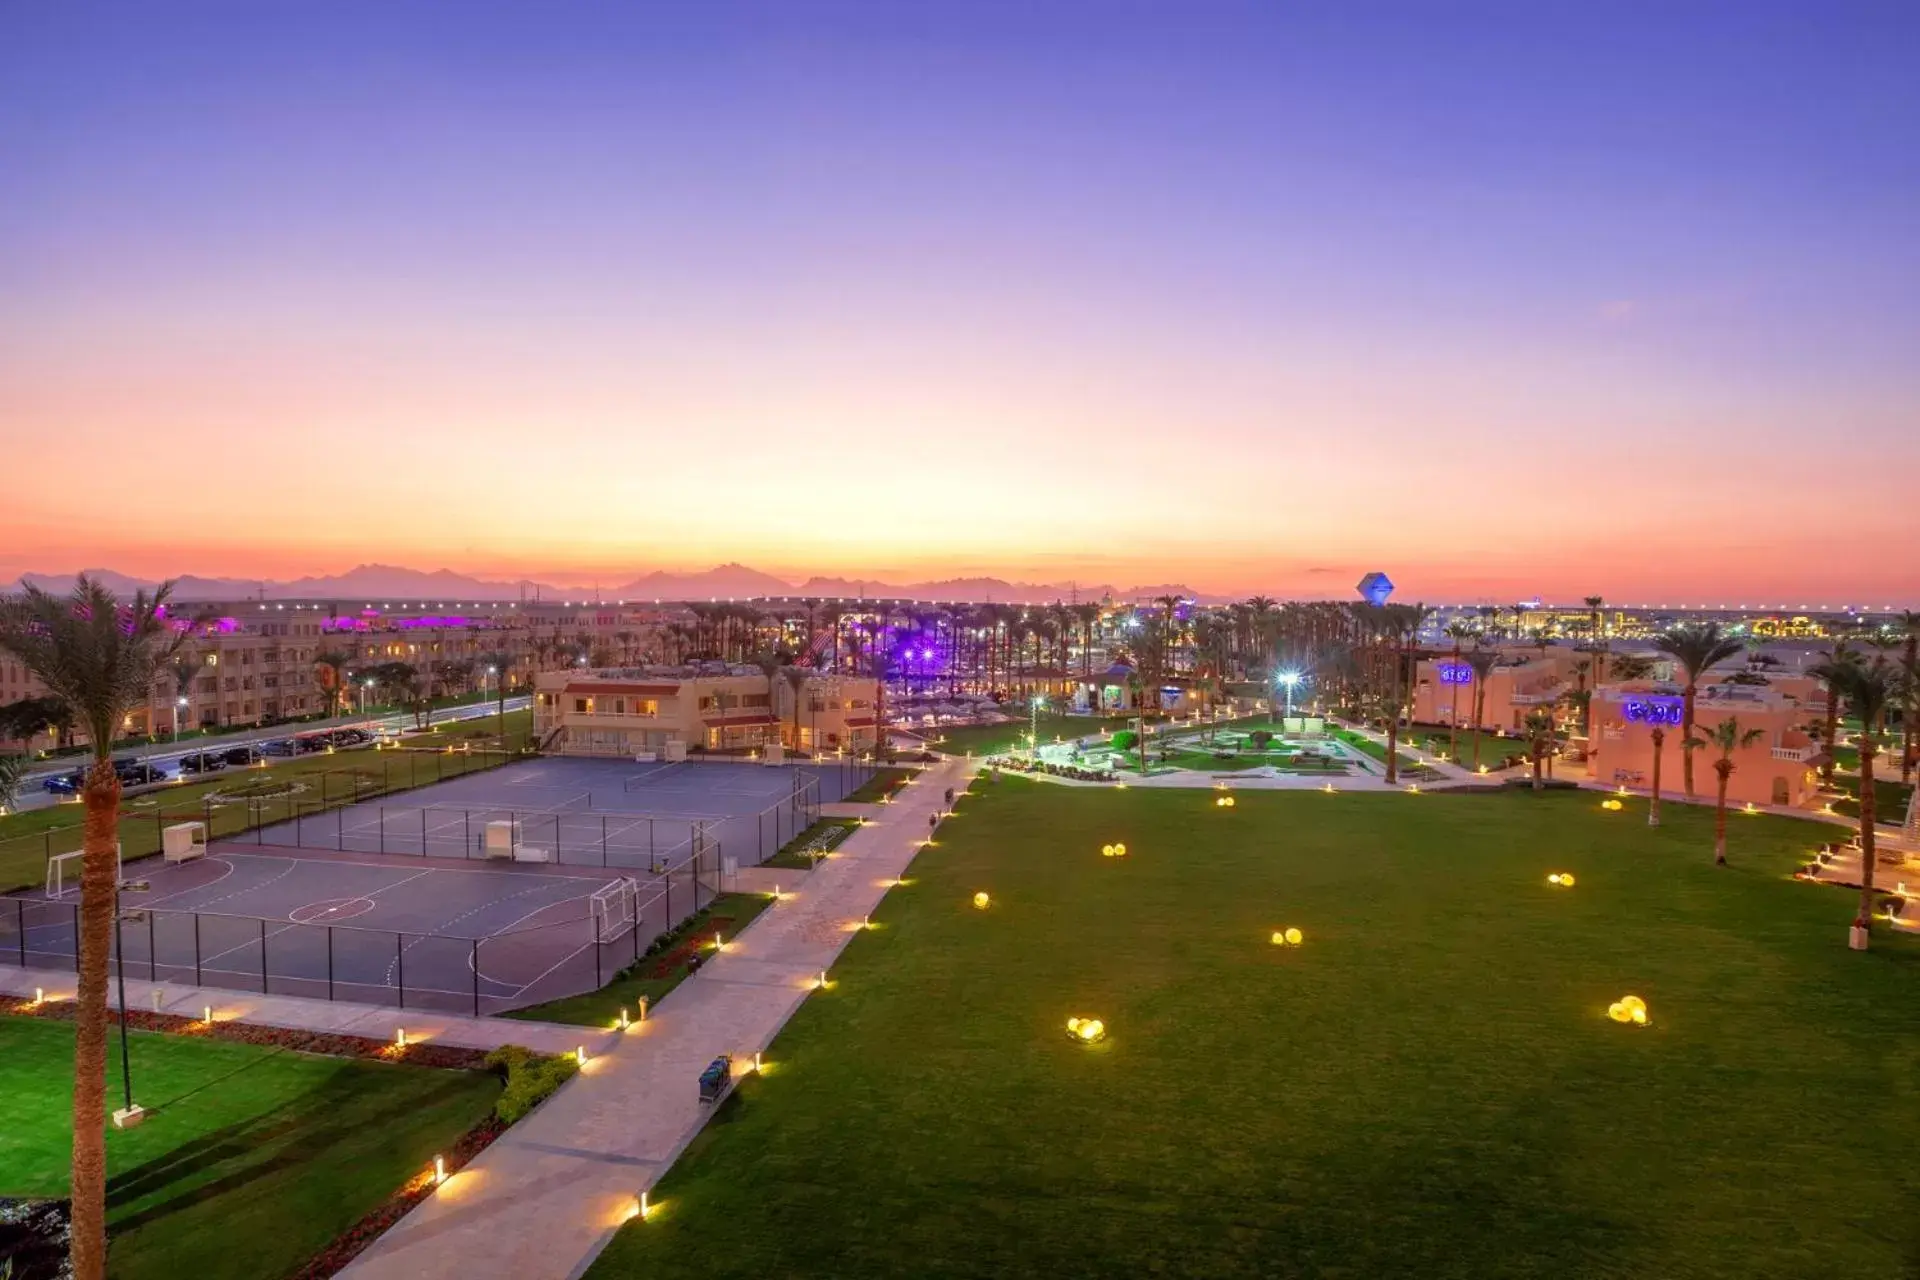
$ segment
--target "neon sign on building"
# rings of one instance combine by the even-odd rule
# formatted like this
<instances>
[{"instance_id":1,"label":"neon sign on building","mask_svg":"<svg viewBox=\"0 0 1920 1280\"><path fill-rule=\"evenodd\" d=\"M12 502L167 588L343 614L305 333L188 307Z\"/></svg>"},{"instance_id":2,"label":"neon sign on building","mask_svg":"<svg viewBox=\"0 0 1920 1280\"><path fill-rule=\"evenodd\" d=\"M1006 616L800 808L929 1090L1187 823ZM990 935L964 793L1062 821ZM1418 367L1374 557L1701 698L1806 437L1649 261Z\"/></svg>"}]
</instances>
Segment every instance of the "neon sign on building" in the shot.
<instances>
[{"instance_id":1,"label":"neon sign on building","mask_svg":"<svg viewBox=\"0 0 1920 1280\"><path fill-rule=\"evenodd\" d=\"M1680 697L1643 696L1628 698L1623 703L1623 713L1627 721L1645 723L1652 725L1676 727L1683 723L1683 701Z\"/></svg>"},{"instance_id":2,"label":"neon sign on building","mask_svg":"<svg viewBox=\"0 0 1920 1280\"><path fill-rule=\"evenodd\" d=\"M1473 668L1466 663L1443 662L1438 665L1440 683L1452 685L1470 684L1473 679Z\"/></svg>"}]
</instances>

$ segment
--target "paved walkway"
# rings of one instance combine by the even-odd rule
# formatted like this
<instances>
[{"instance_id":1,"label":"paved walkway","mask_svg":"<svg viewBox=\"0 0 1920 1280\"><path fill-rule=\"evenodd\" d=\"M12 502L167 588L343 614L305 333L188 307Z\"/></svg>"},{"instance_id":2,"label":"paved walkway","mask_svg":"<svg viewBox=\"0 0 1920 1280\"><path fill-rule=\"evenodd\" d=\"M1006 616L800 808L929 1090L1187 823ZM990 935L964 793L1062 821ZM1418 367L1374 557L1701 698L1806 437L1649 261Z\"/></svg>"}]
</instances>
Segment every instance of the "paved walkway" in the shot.
<instances>
[{"instance_id":1,"label":"paved walkway","mask_svg":"<svg viewBox=\"0 0 1920 1280\"><path fill-rule=\"evenodd\" d=\"M404 1028L409 1038L484 1050L512 1042L546 1053L568 1053L585 1044L590 1055L610 1045L618 1033L560 1024L497 1018L475 1018L360 1003L324 1001L129 978L126 983L128 1007L199 1018L210 1005L217 1020L354 1035L382 1041L393 1041L396 1031ZM30 998L39 987L50 1000L73 999L76 977L70 972L0 966L0 993ZM117 1002L115 986L110 983L109 1000Z\"/></svg>"},{"instance_id":2,"label":"paved walkway","mask_svg":"<svg viewBox=\"0 0 1920 1280\"><path fill-rule=\"evenodd\" d=\"M739 1070L768 1045L810 992L815 976L831 966L859 923L910 862L947 787L961 789L970 766L952 760L927 770L768 910L622 1040L393 1227L343 1274L357 1280L415 1280L421 1278L556 1280L582 1273L629 1214L635 1195L663 1173L711 1113L697 1101L698 1073L718 1054L731 1053Z\"/></svg>"}]
</instances>

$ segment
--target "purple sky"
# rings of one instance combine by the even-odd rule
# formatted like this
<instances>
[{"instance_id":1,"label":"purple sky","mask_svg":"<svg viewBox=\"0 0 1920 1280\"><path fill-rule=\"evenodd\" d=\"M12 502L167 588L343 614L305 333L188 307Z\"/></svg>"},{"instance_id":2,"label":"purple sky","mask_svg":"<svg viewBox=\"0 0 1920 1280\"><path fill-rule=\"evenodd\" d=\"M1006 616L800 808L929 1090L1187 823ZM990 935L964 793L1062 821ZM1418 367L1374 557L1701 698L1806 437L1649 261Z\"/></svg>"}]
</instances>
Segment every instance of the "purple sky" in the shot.
<instances>
[{"instance_id":1,"label":"purple sky","mask_svg":"<svg viewBox=\"0 0 1920 1280\"><path fill-rule=\"evenodd\" d=\"M1186 582L1202 589L1343 592L1362 569L1387 567L1409 596L1920 595L1920 5L1083 5L75 5L0 7L0 443L31 478L0 514L0 574L106 564L129 571L297 575L370 559L500 573L601 574L738 559L772 571Z\"/></svg>"}]
</instances>

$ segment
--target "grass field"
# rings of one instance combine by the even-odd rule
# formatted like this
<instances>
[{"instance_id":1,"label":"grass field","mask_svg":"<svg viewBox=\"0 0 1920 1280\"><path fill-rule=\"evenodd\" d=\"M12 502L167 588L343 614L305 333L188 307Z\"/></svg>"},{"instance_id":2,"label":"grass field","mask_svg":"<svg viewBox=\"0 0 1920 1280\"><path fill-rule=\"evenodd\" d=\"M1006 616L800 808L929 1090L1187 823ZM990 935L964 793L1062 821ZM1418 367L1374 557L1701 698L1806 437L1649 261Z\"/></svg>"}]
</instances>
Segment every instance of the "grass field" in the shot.
<instances>
[{"instance_id":1,"label":"grass field","mask_svg":"<svg viewBox=\"0 0 1920 1280\"><path fill-rule=\"evenodd\" d=\"M256 1280L288 1274L379 1203L489 1112L500 1088L492 1074L337 1060L261 1047L134 1032L130 1052L137 1099L153 1113L137 1130L108 1132L110 1262L115 1279ZM0 1016L0 1090L7 1121L0 1127L0 1196L64 1196L69 1163L73 1034L69 1023ZM118 1107L122 1089L116 1032L109 1056L108 1105Z\"/></svg>"},{"instance_id":2,"label":"grass field","mask_svg":"<svg viewBox=\"0 0 1920 1280\"><path fill-rule=\"evenodd\" d=\"M1030 728L1030 718L1022 716L1017 722L995 725L948 726L934 731L934 737L944 737L944 741L931 744L937 750L949 755L964 756L969 752L979 756L1025 746ZM1042 712L1038 719L1039 741L1044 745L1054 742L1057 738L1072 739L1135 726L1134 717L1100 717Z\"/></svg>"},{"instance_id":3,"label":"grass field","mask_svg":"<svg viewBox=\"0 0 1920 1280\"><path fill-rule=\"evenodd\" d=\"M1525 741L1509 736L1497 736L1493 731L1462 728L1458 737L1460 766L1471 769L1474 764L1474 748L1477 737L1479 745L1479 763L1495 769L1507 755L1526 755L1527 747ZM1449 741L1448 730L1443 726L1418 725L1404 730L1403 744L1426 751L1430 742L1434 752L1446 752Z\"/></svg>"},{"instance_id":4,"label":"grass field","mask_svg":"<svg viewBox=\"0 0 1920 1280\"><path fill-rule=\"evenodd\" d=\"M1898 781L1897 764L1894 778L1876 777L1874 789L1877 823L1895 826L1904 823L1913 789L1911 784L1903 785ZM1834 778L1835 786L1852 798L1833 800L1834 812L1858 818L1859 812L1860 777L1841 774Z\"/></svg>"},{"instance_id":5,"label":"grass field","mask_svg":"<svg viewBox=\"0 0 1920 1280\"><path fill-rule=\"evenodd\" d=\"M858 820L843 818L822 818L814 822L788 842L780 851L764 860L761 865L780 869L811 870L815 863L814 856L804 851L809 847L830 848L858 826Z\"/></svg>"},{"instance_id":6,"label":"grass field","mask_svg":"<svg viewBox=\"0 0 1920 1280\"><path fill-rule=\"evenodd\" d=\"M902 767L880 766L861 784L843 798L844 803L877 803L904 784L915 770Z\"/></svg>"},{"instance_id":7,"label":"grass field","mask_svg":"<svg viewBox=\"0 0 1920 1280\"><path fill-rule=\"evenodd\" d=\"M121 827L124 858L129 861L158 852L164 823L202 816L209 793L254 795L255 803L234 803L212 809L214 836L231 836L254 825L289 819L297 806L302 813L430 783L503 762L508 757L496 750L498 722L491 717L484 722L450 727L406 739L417 750L377 751L370 748L273 760L265 769L230 769L206 779L123 797ZM0 816L0 893L45 883L47 853L78 849L84 808L76 802ZM530 712L517 712L507 715L508 739L517 747L525 739ZM465 748L450 755L430 749L437 745Z\"/></svg>"},{"instance_id":8,"label":"grass field","mask_svg":"<svg viewBox=\"0 0 1920 1280\"><path fill-rule=\"evenodd\" d=\"M772 902L766 894L725 893L695 915L691 921L673 933L659 956L645 957L599 990L515 1010L501 1016L512 1018L602 1027L614 1025L623 1006L632 1015L640 998L645 997L651 1007L688 976L686 954L675 954L679 944L691 939L686 953L711 954L711 934L719 928L727 938L739 932Z\"/></svg>"},{"instance_id":9,"label":"grass field","mask_svg":"<svg viewBox=\"0 0 1920 1280\"><path fill-rule=\"evenodd\" d=\"M1919 1124L1920 944L1879 933L1867 954L1845 948L1852 895L1786 878L1827 827L1771 817L1736 824L1727 869L1711 866L1711 811L1672 804L1662 827L1600 809L1593 795L1243 793L1233 811L1212 809L1205 792L1068 789L1007 778L973 799L861 935L771 1048L767 1075L746 1081L655 1192L656 1216L620 1231L593 1277L1029 1276L1652 1277L1911 1277L1920 1251L1912 1136ZM1073 1014L1100 1016L1112 1034L1096 1048L1069 1042L1063 1024ZM1630 991L1649 1001L1649 1027L1611 1023L1606 1006ZM1300 949L1270 946L1271 929L1303 928ZM1553 870L1577 872L1577 889L1549 888ZM1102 859L1099 845L1118 838L1130 856Z\"/></svg>"}]
</instances>

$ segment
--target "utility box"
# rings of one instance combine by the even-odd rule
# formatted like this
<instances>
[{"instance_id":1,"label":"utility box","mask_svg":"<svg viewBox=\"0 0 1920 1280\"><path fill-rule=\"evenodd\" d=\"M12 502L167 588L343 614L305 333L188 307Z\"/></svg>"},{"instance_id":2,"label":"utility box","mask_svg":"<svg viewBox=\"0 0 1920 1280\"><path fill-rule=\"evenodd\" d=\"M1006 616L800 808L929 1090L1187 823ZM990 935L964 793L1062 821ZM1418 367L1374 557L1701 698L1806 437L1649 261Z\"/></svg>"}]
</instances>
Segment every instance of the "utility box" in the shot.
<instances>
[{"instance_id":1,"label":"utility box","mask_svg":"<svg viewBox=\"0 0 1920 1280\"><path fill-rule=\"evenodd\" d=\"M483 850L485 858L513 860L520 841L519 823L515 820L490 820L485 825L483 839Z\"/></svg>"},{"instance_id":2,"label":"utility box","mask_svg":"<svg viewBox=\"0 0 1920 1280\"><path fill-rule=\"evenodd\" d=\"M168 863L179 863L203 857L206 852L207 829L204 823L198 820L168 826L162 830L163 860Z\"/></svg>"},{"instance_id":3,"label":"utility box","mask_svg":"<svg viewBox=\"0 0 1920 1280\"><path fill-rule=\"evenodd\" d=\"M674 763L684 762L687 758L687 745L683 740L673 739L665 743L662 754L663 761Z\"/></svg>"},{"instance_id":4,"label":"utility box","mask_svg":"<svg viewBox=\"0 0 1920 1280\"><path fill-rule=\"evenodd\" d=\"M765 745L762 749L762 762L767 765L774 766L784 765L784 745L777 742Z\"/></svg>"}]
</instances>

